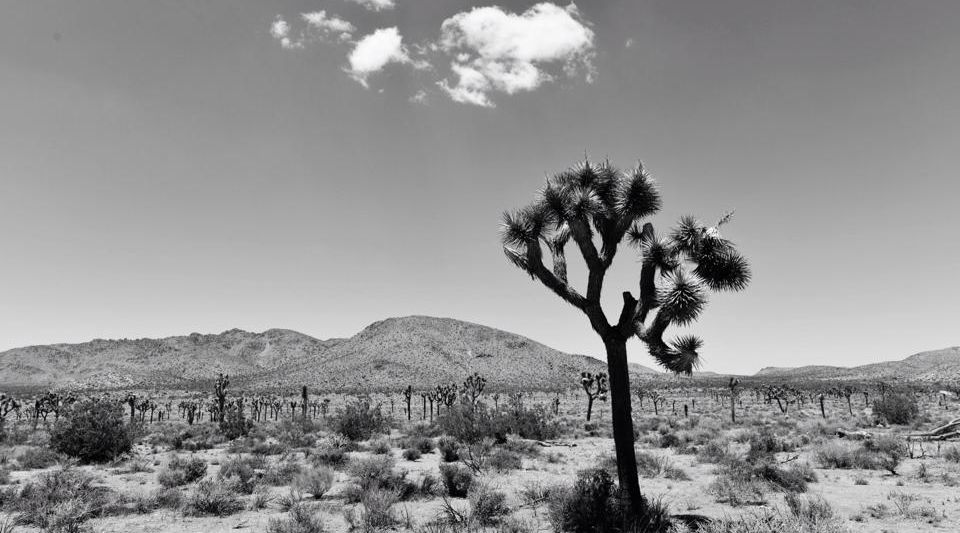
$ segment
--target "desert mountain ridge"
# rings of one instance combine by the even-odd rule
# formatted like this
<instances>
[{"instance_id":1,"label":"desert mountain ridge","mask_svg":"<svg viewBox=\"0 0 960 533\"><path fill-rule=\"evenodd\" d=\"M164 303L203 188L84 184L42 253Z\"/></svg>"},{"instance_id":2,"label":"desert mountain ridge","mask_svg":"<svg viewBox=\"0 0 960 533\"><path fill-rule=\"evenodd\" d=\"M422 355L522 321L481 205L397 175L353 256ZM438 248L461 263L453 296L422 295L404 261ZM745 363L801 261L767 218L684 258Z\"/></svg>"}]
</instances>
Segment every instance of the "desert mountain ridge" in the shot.
<instances>
[{"instance_id":1,"label":"desert mountain ridge","mask_svg":"<svg viewBox=\"0 0 960 533\"><path fill-rule=\"evenodd\" d=\"M754 377L763 378L822 380L863 380L896 379L906 381L939 382L960 380L960 345L943 349L920 352L898 361L887 361L851 367L843 367L820 365L815 365L792 368L766 367L757 372Z\"/></svg>"},{"instance_id":2,"label":"desert mountain ridge","mask_svg":"<svg viewBox=\"0 0 960 533\"><path fill-rule=\"evenodd\" d=\"M258 333L235 329L216 334L193 334L155 339L98 339L84 343L29 346L0 352L0 386L68 388L135 388L148 387L191 388L223 372L229 374L234 382L249 387L273 388L305 385L320 390L398 390L410 385L422 389L449 382L459 382L475 371L487 378L490 387L560 390L575 386L580 371L603 372L607 364L597 358L561 352L522 336L478 324L447 318L408 316L377 321L350 338L318 339L292 330L271 329ZM658 374L655 370L632 363L631 374Z\"/></svg>"}]
</instances>

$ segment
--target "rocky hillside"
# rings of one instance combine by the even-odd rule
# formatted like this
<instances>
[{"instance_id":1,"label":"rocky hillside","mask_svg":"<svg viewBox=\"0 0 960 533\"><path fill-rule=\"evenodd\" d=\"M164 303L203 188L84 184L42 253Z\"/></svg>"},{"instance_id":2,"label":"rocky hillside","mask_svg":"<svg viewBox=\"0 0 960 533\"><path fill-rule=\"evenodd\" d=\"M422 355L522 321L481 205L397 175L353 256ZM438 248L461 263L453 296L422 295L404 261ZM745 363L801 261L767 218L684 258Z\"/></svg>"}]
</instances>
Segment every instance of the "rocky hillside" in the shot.
<instances>
[{"instance_id":1,"label":"rocky hillside","mask_svg":"<svg viewBox=\"0 0 960 533\"><path fill-rule=\"evenodd\" d=\"M305 385L324 390L390 390L412 385L419 388L462 379L473 372L481 372L492 386L536 389L570 387L579 371L604 371L605 363L589 357L563 353L516 334L453 319L414 316L377 321L350 339L321 340L290 330L273 329L258 334L236 329L213 335L194 334L161 339L97 340L80 344L62 344L19 348L0 353L0 385L56 387L168 387L189 386L222 372L230 374L235 382L254 387ZM633 373L648 374L655 371L634 364Z\"/></svg>"},{"instance_id":2,"label":"rocky hillside","mask_svg":"<svg viewBox=\"0 0 960 533\"><path fill-rule=\"evenodd\" d=\"M896 378L902 380L935 382L960 379L960 347L952 347L939 350L918 353L900 361L889 361L847 368L828 366L808 366L793 368L778 368L770 367L760 370L755 376L788 379L844 380L868 380Z\"/></svg>"}]
</instances>

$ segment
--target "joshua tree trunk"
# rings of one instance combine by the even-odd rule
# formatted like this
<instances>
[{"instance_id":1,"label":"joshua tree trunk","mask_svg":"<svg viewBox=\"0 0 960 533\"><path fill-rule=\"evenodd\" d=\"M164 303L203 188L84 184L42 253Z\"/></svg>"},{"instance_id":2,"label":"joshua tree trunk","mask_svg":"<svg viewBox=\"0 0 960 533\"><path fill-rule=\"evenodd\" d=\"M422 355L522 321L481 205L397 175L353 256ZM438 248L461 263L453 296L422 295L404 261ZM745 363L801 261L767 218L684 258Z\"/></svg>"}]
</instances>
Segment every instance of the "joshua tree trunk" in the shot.
<instances>
[{"instance_id":1,"label":"joshua tree trunk","mask_svg":"<svg viewBox=\"0 0 960 533\"><path fill-rule=\"evenodd\" d=\"M626 339L604 338L607 356L612 419L619 485L629 498L633 509L638 510L646 508L646 501L640 490L634 445L634 433L630 397L629 374L626 345Z\"/></svg>"},{"instance_id":2,"label":"joshua tree trunk","mask_svg":"<svg viewBox=\"0 0 960 533\"><path fill-rule=\"evenodd\" d=\"M592 409L594 401L593 397L588 395L588 404L586 416L586 420L588 423L591 419L592 413Z\"/></svg>"},{"instance_id":3,"label":"joshua tree trunk","mask_svg":"<svg viewBox=\"0 0 960 533\"><path fill-rule=\"evenodd\" d=\"M731 421L732 423L736 423L736 410L735 395L732 391L731 394L730 401Z\"/></svg>"},{"instance_id":4,"label":"joshua tree trunk","mask_svg":"<svg viewBox=\"0 0 960 533\"><path fill-rule=\"evenodd\" d=\"M824 395L821 394L818 399L819 399L819 403L822 417L824 419L826 419L825 412L824 399Z\"/></svg>"}]
</instances>

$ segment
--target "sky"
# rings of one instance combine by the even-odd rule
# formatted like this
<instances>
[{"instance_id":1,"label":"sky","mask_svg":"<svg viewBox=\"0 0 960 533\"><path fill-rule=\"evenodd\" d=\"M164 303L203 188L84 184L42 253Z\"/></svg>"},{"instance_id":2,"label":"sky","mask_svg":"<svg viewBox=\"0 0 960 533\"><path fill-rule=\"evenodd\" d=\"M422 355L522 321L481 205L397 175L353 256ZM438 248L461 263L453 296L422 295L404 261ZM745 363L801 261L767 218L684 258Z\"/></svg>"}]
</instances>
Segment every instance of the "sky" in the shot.
<instances>
[{"instance_id":1,"label":"sky","mask_svg":"<svg viewBox=\"0 0 960 533\"><path fill-rule=\"evenodd\" d=\"M715 295L693 331L704 338L703 370L749 374L765 366L864 364L960 344L960 254L957 165L960 134L960 2L881 0L611 0L573 4L452 0L194 0L3 0L0 12L0 350L32 344L285 328L322 338L351 336L376 319L415 314L458 318L516 332L560 350L601 356L603 347L585 317L507 262L497 239L501 212L530 202L546 177L587 157L630 168L640 159L660 185L665 205L653 224L665 231L683 214L694 214L711 223L732 208L736 217L723 231L752 262L753 283L742 293ZM622 291L638 287L637 255L624 249L608 278L604 303L615 317ZM641 343L629 344L631 361L654 366Z\"/></svg>"}]
</instances>

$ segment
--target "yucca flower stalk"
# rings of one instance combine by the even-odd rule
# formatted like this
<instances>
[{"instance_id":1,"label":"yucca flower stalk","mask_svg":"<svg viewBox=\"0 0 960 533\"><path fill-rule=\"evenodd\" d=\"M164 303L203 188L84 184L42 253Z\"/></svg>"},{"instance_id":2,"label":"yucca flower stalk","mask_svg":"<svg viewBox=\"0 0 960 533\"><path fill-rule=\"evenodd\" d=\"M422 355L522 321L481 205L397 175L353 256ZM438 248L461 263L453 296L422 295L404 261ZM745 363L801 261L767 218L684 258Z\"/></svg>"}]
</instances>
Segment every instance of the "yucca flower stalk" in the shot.
<instances>
[{"instance_id":1,"label":"yucca flower stalk","mask_svg":"<svg viewBox=\"0 0 960 533\"><path fill-rule=\"evenodd\" d=\"M683 217L665 237L657 234L648 219L661 209L661 195L642 163L626 173L607 162L597 164L586 160L549 178L530 206L504 214L500 237L508 260L587 316L594 331L602 338L606 349L613 424L620 487L626 492L637 515L642 516L648 505L640 490L635 457L626 344L634 336L643 342L654 360L671 372L689 374L699 365L699 351L704 343L690 334L671 340L664 337L669 326L687 326L696 320L704 309L709 291L739 291L748 284L751 273L747 262L718 229L730 221L733 212L725 214L715 226L708 226L692 216ZM639 292L623 291L623 305L617 321L611 323L600 305L605 276L624 240L635 247L640 257ZM568 279L566 249L572 242L587 267L586 292L580 292Z\"/></svg>"}]
</instances>

